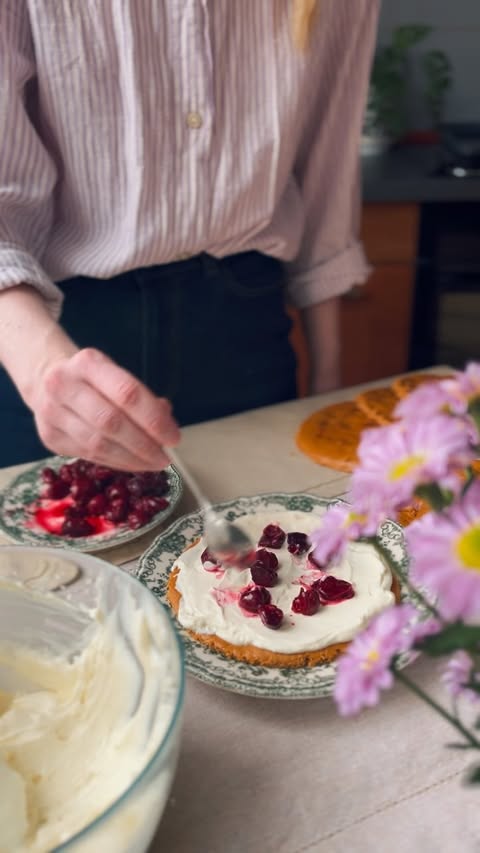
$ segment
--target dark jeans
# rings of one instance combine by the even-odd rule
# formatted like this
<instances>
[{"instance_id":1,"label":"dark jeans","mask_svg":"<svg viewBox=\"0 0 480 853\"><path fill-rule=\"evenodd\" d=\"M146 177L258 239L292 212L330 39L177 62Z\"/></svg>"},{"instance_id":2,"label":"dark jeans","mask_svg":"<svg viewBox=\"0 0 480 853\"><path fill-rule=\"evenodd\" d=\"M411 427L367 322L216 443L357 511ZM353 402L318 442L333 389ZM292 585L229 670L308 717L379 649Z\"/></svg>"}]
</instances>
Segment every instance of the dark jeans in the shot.
<instances>
[{"instance_id":1,"label":"dark jeans","mask_svg":"<svg viewBox=\"0 0 480 853\"><path fill-rule=\"evenodd\" d=\"M155 393L171 400L176 418L183 426L290 399L296 396L295 359L288 338L291 325L284 308L284 277L282 264L262 254L250 252L219 260L203 255L176 263L135 270L105 281L80 277L59 283L65 297L61 323L79 347L93 346L103 351L146 383ZM5 371L0 370L0 467L41 458L48 454L37 435L32 415L24 405Z\"/></svg>"}]
</instances>

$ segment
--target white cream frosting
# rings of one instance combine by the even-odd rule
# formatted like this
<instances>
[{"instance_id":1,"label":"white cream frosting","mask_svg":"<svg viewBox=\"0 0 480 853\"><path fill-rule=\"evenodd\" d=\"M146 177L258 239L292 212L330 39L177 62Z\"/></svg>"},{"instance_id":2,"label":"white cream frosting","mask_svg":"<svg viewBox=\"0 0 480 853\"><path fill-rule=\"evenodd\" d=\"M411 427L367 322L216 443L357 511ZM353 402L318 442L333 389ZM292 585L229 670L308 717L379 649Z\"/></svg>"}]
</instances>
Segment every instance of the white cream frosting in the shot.
<instances>
[{"instance_id":1,"label":"white cream frosting","mask_svg":"<svg viewBox=\"0 0 480 853\"><path fill-rule=\"evenodd\" d=\"M36 554L33 561L31 555L21 551L17 554L9 550L5 553L0 552L0 578L21 581L25 587L43 592L48 592L67 585L75 581L79 574L79 568L74 561L62 557L41 555L43 553Z\"/></svg>"},{"instance_id":2,"label":"white cream frosting","mask_svg":"<svg viewBox=\"0 0 480 853\"><path fill-rule=\"evenodd\" d=\"M373 547L365 543L351 543L344 559L328 569L328 574L348 581L353 585L355 596L340 603L323 606L312 617L292 613L290 605L301 589L298 579L307 571L306 556L294 557L288 552L286 541L282 549L274 550L279 562L277 585L269 589L273 603L284 611L283 625L276 631L264 625L258 616L247 615L238 605L238 592L252 582L249 570L227 569L223 574L206 571L199 558L207 544L202 540L186 551L175 561L180 570L175 583L181 595L178 618L183 626L198 633L215 634L227 642L237 645L253 644L257 647L279 653L292 653L319 649L333 643L351 640L373 616L394 602L391 572L379 557ZM276 523L286 532L302 532L308 534L321 525L321 514L286 511L263 512L242 516L234 521L250 536L252 543L257 543L265 526Z\"/></svg>"},{"instance_id":3,"label":"white cream frosting","mask_svg":"<svg viewBox=\"0 0 480 853\"><path fill-rule=\"evenodd\" d=\"M52 653L50 632L45 637L46 650L28 648L19 642L11 645L4 641L5 630L0 642L0 853L46 853L66 841L89 824L122 794L140 773L160 743L170 723L178 692L179 670L171 634L158 616L155 603L142 607L128 593L116 607L96 611L85 618L84 646L74 651L69 643L59 642L57 653ZM0 583L0 600L4 613L12 612L25 621L28 636L28 614L40 607L45 608L47 628L62 619L67 623L71 615L78 623L78 607L53 597L46 597L6 582ZM99 848L98 836L85 850L130 850L126 825L120 841L107 833Z\"/></svg>"}]
</instances>

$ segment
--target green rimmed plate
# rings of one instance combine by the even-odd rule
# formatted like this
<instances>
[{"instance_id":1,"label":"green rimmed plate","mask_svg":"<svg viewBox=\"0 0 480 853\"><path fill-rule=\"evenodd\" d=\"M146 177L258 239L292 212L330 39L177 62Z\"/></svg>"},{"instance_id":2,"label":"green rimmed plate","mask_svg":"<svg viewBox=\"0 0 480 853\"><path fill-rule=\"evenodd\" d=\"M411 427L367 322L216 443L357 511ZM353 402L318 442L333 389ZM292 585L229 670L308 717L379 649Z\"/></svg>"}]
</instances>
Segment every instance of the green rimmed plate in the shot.
<instances>
[{"instance_id":1,"label":"green rimmed plate","mask_svg":"<svg viewBox=\"0 0 480 853\"><path fill-rule=\"evenodd\" d=\"M335 677L335 663L294 669L265 667L232 660L192 639L177 621L177 627L184 640L187 670L201 681L210 685L241 694L262 698L303 699L326 697L332 694ZM180 518L159 535L141 557L137 571L138 576L164 604L168 604L166 593L169 574L178 556L202 534L202 518L200 512L193 512ZM259 511L286 510L317 513L320 517L330 506L343 502L338 500L327 500L306 494L275 493L241 498L217 504L215 509L232 521L242 515ZM410 600L406 583L408 564L402 529L395 523L389 521L383 525L380 538L382 544L396 565L400 582L402 600ZM398 664L406 665L414 655L404 655Z\"/></svg>"},{"instance_id":2,"label":"green rimmed plate","mask_svg":"<svg viewBox=\"0 0 480 853\"><path fill-rule=\"evenodd\" d=\"M72 538L51 534L37 527L32 527L33 516L29 507L38 500L40 491L40 477L42 469L47 466L57 470L64 464L73 460L55 456L34 464L20 474L0 492L0 530L6 537L14 542L26 545L39 545L62 548L70 548L77 551L90 553L126 544L154 529L168 518L180 500L183 490L183 484L179 474L173 466L168 466L169 491L166 496L169 501L168 508L155 514L149 522L136 530L132 530L125 526L120 526L110 532L84 537Z\"/></svg>"}]
</instances>

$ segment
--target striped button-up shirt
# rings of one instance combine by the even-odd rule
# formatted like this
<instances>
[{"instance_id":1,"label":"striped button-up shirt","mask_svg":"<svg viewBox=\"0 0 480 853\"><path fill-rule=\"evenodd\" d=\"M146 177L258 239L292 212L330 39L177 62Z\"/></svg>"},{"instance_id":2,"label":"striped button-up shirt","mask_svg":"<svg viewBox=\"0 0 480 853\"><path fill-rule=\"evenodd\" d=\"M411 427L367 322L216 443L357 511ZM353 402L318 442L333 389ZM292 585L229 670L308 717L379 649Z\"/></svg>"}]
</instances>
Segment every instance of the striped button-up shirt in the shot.
<instances>
[{"instance_id":1,"label":"striped button-up shirt","mask_svg":"<svg viewBox=\"0 0 480 853\"><path fill-rule=\"evenodd\" d=\"M306 306L342 293L367 277L368 269L357 237L359 208L359 139L378 15L378 0L322 0L306 52L297 50L291 38L291 0L0 0L0 289L24 282L35 286L57 311L61 297L53 282L79 275L106 278L131 269L169 262L203 252L219 257L254 249L288 262L290 294L296 305Z\"/></svg>"}]
</instances>

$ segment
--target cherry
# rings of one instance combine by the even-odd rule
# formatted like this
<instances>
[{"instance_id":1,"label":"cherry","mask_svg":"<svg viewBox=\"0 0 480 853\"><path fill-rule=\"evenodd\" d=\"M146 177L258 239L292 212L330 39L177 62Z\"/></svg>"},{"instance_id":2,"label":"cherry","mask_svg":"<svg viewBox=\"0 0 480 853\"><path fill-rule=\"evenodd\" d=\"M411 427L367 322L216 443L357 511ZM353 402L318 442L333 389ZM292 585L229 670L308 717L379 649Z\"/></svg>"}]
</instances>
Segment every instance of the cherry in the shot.
<instances>
[{"instance_id":1,"label":"cherry","mask_svg":"<svg viewBox=\"0 0 480 853\"><path fill-rule=\"evenodd\" d=\"M126 484L120 480L108 486L105 491L106 498L110 502L117 499L122 499L123 502L126 502L128 496Z\"/></svg>"},{"instance_id":2,"label":"cherry","mask_svg":"<svg viewBox=\"0 0 480 853\"><path fill-rule=\"evenodd\" d=\"M86 501L95 494L95 487L91 479L86 476L86 474L79 474L74 477L70 487L70 496L76 501Z\"/></svg>"},{"instance_id":3,"label":"cherry","mask_svg":"<svg viewBox=\"0 0 480 853\"><path fill-rule=\"evenodd\" d=\"M278 576L275 570L263 565L260 563L255 563L250 568L252 580L256 585L268 587L272 587L276 585L278 581Z\"/></svg>"},{"instance_id":4,"label":"cherry","mask_svg":"<svg viewBox=\"0 0 480 853\"><path fill-rule=\"evenodd\" d=\"M129 526L135 529L147 523L154 515L165 510L169 505L169 500L164 496L170 487L166 471L131 473L116 471L106 466L98 465L84 459L76 459L61 466L57 474L52 468L44 468L41 473L41 479L45 485L40 497L52 500L60 500L70 495L74 504L61 509L65 519L66 529L61 531L64 535L73 536L89 535L95 532L93 522L88 522L87 516L103 516L117 525L128 519Z\"/></svg>"},{"instance_id":5,"label":"cherry","mask_svg":"<svg viewBox=\"0 0 480 853\"><path fill-rule=\"evenodd\" d=\"M355 595L353 587L349 582L330 575L322 579L315 581L312 587L318 593L321 603L325 604L332 603L337 603L351 598Z\"/></svg>"},{"instance_id":6,"label":"cherry","mask_svg":"<svg viewBox=\"0 0 480 853\"><path fill-rule=\"evenodd\" d=\"M298 595L292 600L292 612L300 614L307 616L310 616L314 614L318 611L320 604L320 600L318 592L313 588L305 590L301 589Z\"/></svg>"},{"instance_id":7,"label":"cherry","mask_svg":"<svg viewBox=\"0 0 480 853\"><path fill-rule=\"evenodd\" d=\"M137 497L141 497L145 495L147 490L147 484L145 479L143 475L135 475L130 478L126 484L127 489L129 493L133 496Z\"/></svg>"},{"instance_id":8,"label":"cherry","mask_svg":"<svg viewBox=\"0 0 480 853\"><path fill-rule=\"evenodd\" d=\"M92 463L82 459L78 459L71 463L70 462L70 466L74 475L75 476L80 475L84 475L88 470Z\"/></svg>"},{"instance_id":9,"label":"cherry","mask_svg":"<svg viewBox=\"0 0 480 853\"><path fill-rule=\"evenodd\" d=\"M142 509L151 516L157 513L157 512L165 510L168 505L169 505L169 501L165 498L152 495L148 495L139 499L142 505Z\"/></svg>"},{"instance_id":10,"label":"cherry","mask_svg":"<svg viewBox=\"0 0 480 853\"><path fill-rule=\"evenodd\" d=\"M239 598L239 606L250 613L257 613L261 605L270 604L271 600L270 593L264 587L258 586L249 586L243 590Z\"/></svg>"},{"instance_id":11,"label":"cherry","mask_svg":"<svg viewBox=\"0 0 480 853\"><path fill-rule=\"evenodd\" d=\"M275 605L270 604L260 605L258 612L263 624L270 628L275 630L279 628L283 620L283 611Z\"/></svg>"},{"instance_id":12,"label":"cherry","mask_svg":"<svg viewBox=\"0 0 480 853\"><path fill-rule=\"evenodd\" d=\"M295 532L287 534L287 548L290 553L294 555L300 555L306 552L310 546L308 538L305 533Z\"/></svg>"},{"instance_id":13,"label":"cherry","mask_svg":"<svg viewBox=\"0 0 480 853\"><path fill-rule=\"evenodd\" d=\"M95 471L97 466L92 462L86 462L84 467L83 474L90 479L93 480L95 476Z\"/></svg>"},{"instance_id":14,"label":"cherry","mask_svg":"<svg viewBox=\"0 0 480 853\"><path fill-rule=\"evenodd\" d=\"M132 498L128 501L129 511L139 512L143 515L149 520L152 518L155 513L154 508L147 502L148 498L146 497L140 497L138 498Z\"/></svg>"},{"instance_id":15,"label":"cherry","mask_svg":"<svg viewBox=\"0 0 480 853\"><path fill-rule=\"evenodd\" d=\"M153 495L148 495L141 497L134 497L130 496L129 501L129 505L132 510L144 512L150 518L159 512L164 510L169 506L169 502L167 499Z\"/></svg>"},{"instance_id":16,"label":"cherry","mask_svg":"<svg viewBox=\"0 0 480 853\"><path fill-rule=\"evenodd\" d=\"M114 472L110 469L104 466L96 465L90 473L90 475L95 481L98 487L101 488L111 483L114 477Z\"/></svg>"},{"instance_id":17,"label":"cherry","mask_svg":"<svg viewBox=\"0 0 480 853\"><path fill-rule=\"evenodd\" d=\"M75 537L87 536L93 533L94 529L87 519L79 517L80 518L65 518L62 524L61 530L61 534L66 536Z\"/></svg>"},{"instance_id":18,"label":"cherry","mask_svg":"<svg viewBox=\"0 0 480 853\"><path fill-rule=\"evenodd\" d=\"M60 467L58 474L61 480L69 484L72 482L74 476L74 472L70 464L66 463Z\"/></svg>"},{"instance_id":19,"label":"cherry","mask_svg":"<svg viewBox=\"0 0 480 853\"><path fill-rule=\"evenodd\" d=\"M128 510L127 503L122 497L116 497L108 503L105 513L105 517L109 520L115 523L121 523L126 519ZM140 512L140 510L136 510L136 512Z\"/></svg>"},{"instance_id":20,"label":"cherry","mask_svg":"<svg viewBox=\"0 0 480 853\"><path fill-rule=\"evenodd\" d=\"M128 513L127 520L128 526L132 529L137 529L145 525L149 520L151 516L141 510L134 510Z\"/></svg>"},{"instance_id":21,"label":"cherry","mask_svg":"<svg viewBox=\"0 0 480 853\"><path fill-rule=\"evenodd\" d=\"M278 559L275 554L263 548L256 551L254 557L255 557L254 562L252 566L258 564L266 568L277 570L278 568Z\"/></svg>"},{"instance_id":22,"label":"cherry","mask_svg":"<svg viewBox=\"0 0 480 853\"><path fill-rule=\"evenodd\" d=\"M128 501L128 505L130 510L143 510L143 497L135 497L130 494Z\"/></svg>"},{"instance_id":23,"label":"cherry","mask_svg":"<svg viewBox=\"0 0 480 853\"><path fill-rule=\"evenodd\" d=\"M69 484L59 479L57 479L52 482L48 484L45 488L42 493L42 497L47 499L54 500L58 500L63 498L67 496L69 492Z\"/></svg>"},{"instance_id":24,"label":"cherry","mask_svg":"<svg viewBox=\"0 0 480 853\"><path fill-rule=\"evenodd\" d=\"M86 511L84 505L73 504L65 508L64 513L65 518L77 518L86 519Z\"/></svg>"},{"instance_id":25,"label":"cherry","mask_svg":"<svg viewBox=\"0 0 480 853\"><path fill-rule=\"evenodd\" d=\"M284 543L286 536L285 532L277 525L269 524L264 528L258 544L261 546L277 549L281 548Z\"/></svg>"},{"instance_id":26,"label":"cherry","mask_svg":"<svg viewBox=\"0 0 480 853\"><path fill-rule=\"evenodd\" d=\"M101 493L95 495L88 501L87 506L87 514L94 516L98 516L103 515L107 508L107 500L105 495Z\"/></svg>"},{"instance_id":27,"label":"cherry","mask_svg":"<svg viewBox=\"0 0 480 853\"><path fill-rule=\"evenodd\" d=\"M159 472L151 472L151 479L153 491L156 496L163 496L168 490L169 486L168 475L164 470Z\"/></svg>"}]
</instances>

